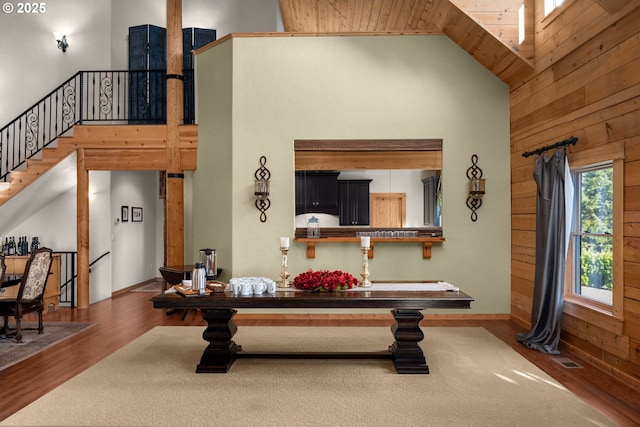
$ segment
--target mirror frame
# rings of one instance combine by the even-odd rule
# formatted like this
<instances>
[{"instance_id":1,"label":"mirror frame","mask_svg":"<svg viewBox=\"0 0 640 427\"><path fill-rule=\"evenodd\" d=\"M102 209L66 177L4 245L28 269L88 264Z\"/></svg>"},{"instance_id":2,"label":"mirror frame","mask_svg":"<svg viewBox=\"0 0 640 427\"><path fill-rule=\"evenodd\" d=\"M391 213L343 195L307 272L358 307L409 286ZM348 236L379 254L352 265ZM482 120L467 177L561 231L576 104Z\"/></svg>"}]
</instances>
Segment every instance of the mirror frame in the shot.
<instances>
[{"instance_id":1,"label":"mirror frame","mask_svg":"<svg viewBox=\"0 0 640 427\"><path fill-rule=\"evenodd\" d=\"M373 140L341 140L294 140L294 165L295 171L313 170L360 170L373 169L394 170L406 169L437 170L442 171L442 139L395 139ZM322 228L323 235L334 237L355 236L357 232L367 230L376 231L375 227L344 227ZM403 230L417 230L420 237L442 237L442 226L433 227L426 226L413 228L403 228ZM296 237L303 238L306 234L306 229L296 229Z\"/></svg>"},{"instance_id":2,"label":"mirror frame","mask_svg":"<svg viewBox=\"0 0 640 427\"><path fill-rule=\"evenodd\" d=\"M442 139L400 139L396 140L294 140L295 170L343 170L366 169L409 169L442 170Z\"/></svg>"}]
</instances>

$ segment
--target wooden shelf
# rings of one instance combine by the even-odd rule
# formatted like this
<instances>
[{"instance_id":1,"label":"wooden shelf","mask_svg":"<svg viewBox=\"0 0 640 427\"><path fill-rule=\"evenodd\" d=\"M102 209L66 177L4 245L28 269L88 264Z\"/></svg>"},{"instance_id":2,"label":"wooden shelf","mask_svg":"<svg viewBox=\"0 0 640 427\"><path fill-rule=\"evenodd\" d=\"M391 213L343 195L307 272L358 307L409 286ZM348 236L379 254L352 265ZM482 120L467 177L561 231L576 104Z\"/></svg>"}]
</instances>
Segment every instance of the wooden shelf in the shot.
<instances>
[{"instance_id":1,"label":"wooden shelf","mask_svg":"<svg viewBox=\"0 0 640 427\"><path fill-rule=\"evenodd\" d=\"M446 240L442 237L370 237L370 248L368 254L368 258L374 258L374 245L377 243L415 242L421 242L423 251L423 259L431 259L431 251L433 243L440 243ZM320 243L353 242L359 244L361 237L331 237L321 238L295 238L294 241L306 243L307 247L307 258L315 258L315 253L316 245Z\"/></svg>"}]
</instances>

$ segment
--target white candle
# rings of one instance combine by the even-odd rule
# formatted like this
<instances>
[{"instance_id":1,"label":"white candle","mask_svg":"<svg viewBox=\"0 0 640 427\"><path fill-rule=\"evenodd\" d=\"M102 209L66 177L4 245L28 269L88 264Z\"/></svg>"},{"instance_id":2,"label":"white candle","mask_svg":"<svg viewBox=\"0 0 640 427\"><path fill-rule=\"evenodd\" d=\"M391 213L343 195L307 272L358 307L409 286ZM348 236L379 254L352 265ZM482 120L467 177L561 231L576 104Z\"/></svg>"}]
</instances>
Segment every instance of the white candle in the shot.
<instances>
[{"instance_id":1,"label":"white candle","mask_svg":"<svg viewBox=\"0 0 640 427\"><path fill-rule=\"evenodd\" d=\"M289 237L280 237L280 247L283 248L289 248Z\"/></svg>"},{"instance_id":2,"label":"white candle","mask_svg":"<svg viewBox=\"0 0 640 427\"><path fill-rule=\"evenodd\" d=\"M361 247L364 248L369 248L370 246L370 237L368 236L362 236L361 239Z\"/></svg>"}]
</instances>

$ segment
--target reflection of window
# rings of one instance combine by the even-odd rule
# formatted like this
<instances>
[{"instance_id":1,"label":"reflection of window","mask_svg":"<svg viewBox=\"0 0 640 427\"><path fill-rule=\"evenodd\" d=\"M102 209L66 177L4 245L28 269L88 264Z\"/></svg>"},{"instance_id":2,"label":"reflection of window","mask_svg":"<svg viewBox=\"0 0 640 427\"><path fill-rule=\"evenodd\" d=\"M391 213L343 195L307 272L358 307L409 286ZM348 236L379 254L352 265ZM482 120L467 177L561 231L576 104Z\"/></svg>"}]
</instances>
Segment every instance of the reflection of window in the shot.
<instances>
[{"instance_id":1,"label":"reflection of window","mask_svg":"<svg viewBox=\"0 0 640 427\"><path fill-rule=\"evenodd\" d=\"M565 284L565 298L577 304L619 317L622 313L623 279L622 258L622 212L623 146L619 152L608 153L609 159L587 153L580 163L572 166L572 176L575 189L574 193L571 237L567 261L567 272Z\"/></svg>"},{"instance_id":2,"label":"reflection of window","mask_svg":"<svg viewBox=\"0 0 640 427\"><path fill-rule=\"evenodd\" d=\"M544 3L544 15L546 16L550 14L554 9L560 6L564 3L564 0L545 0Z\"/></svg>"}]
</instances>

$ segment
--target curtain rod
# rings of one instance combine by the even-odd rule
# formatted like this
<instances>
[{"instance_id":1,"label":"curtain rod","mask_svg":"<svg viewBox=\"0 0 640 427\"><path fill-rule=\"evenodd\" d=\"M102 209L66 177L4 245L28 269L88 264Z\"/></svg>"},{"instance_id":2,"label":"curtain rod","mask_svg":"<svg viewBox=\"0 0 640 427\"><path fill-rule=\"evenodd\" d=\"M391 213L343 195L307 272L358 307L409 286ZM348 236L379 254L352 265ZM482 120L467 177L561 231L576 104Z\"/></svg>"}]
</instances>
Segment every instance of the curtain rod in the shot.
<instances>
[{"instance_id":1,"label":"curtain rod","mask_svg":"<svg viewBox=\"0 0 640 427\"><path fill-rule=\"evenodd\" d=\"M526 158L532 155L539 155L546 151L556 148L563 147L569 145L574 145L578 142L578 137L572 136L567 139L553 144L530 151L522 153L522 156Z\"/></svg>"}]
</instances>

